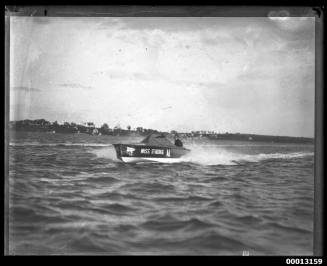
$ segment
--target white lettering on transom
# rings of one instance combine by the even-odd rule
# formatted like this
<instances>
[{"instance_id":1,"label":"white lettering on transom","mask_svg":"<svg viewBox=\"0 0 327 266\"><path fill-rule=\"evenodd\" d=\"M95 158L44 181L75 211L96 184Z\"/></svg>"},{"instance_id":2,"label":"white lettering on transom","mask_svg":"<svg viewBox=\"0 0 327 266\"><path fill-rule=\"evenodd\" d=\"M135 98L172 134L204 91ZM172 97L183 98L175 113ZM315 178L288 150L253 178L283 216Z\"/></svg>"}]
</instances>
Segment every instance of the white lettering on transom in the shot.
<instances>
[{"instance_id":1,"label":"white lettering on transom","mask_svg":"<svg viewBox=\"0 0 327 266\"><path fill-rule=\"evenodd\" d=\"M150 149L141 149L141 153L146 154L150 154Z\"/></svg>"},{"instance_id":2,"label":"white lettering on transom","mask_svg":"<svg viewBox=\"0 0 327 266\"><path fill-rule=\"evenodd\" d=\"M164 155L164 150L158 149L152 149L152 154L157 154Z\"/></svg>"}]
</instances>

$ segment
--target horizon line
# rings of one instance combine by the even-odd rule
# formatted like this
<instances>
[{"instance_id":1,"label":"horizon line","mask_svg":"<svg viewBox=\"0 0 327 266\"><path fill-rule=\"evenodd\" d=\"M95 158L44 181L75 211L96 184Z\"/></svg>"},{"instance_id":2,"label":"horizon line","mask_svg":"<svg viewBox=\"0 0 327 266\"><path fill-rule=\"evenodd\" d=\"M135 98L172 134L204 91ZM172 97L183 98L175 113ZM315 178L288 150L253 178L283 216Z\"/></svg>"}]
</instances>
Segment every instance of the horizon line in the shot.
<instances>
[{"instance_id":1,"label":"horizon line","mask_svg":"<svg viewBox=\"0 0 327 266\"><path fill-rule=\"evenodd\" d=\"M214 130L201 130L183 131L178 131L174 129L171 129L170 132L158 130L159 129L150 128L146 128L142 126L136 126L138 127L131 128L131 130L136 129L139 127L146 129L155 130L159 132L168 133L170 134L171 131L175 131L180 134L186 133L199 132L203 131L208 132L213 132L213 134L233 134L252 135L264 136L279 137L283 137L300 138L315 139L315 137L294 136L280 135L269 135L253 133L246 133L234 132L236 133L228 132L229 131L219 133ZM58 121L56 120L52 122L44 118L40 118L36 119L31 119L13 120L9 120L9 124L10 122L14 122L28 120L34 121L37 120L42 120L42 119L51 123L52 125L55 121L56 123ZM74 123L78 125L82 125L76 122L72 121L73 122L64 121L63 123L67 122L68 123ZM91 121L87 121L89 122L80 122L83 123L93 123L95 126L96 127L95 123ZM106 124L109 124L105 122L101 124L103 125ZM121 128L119 129L126 130L128 129ZM111 128L114 129L114 127Z\"/></svg>"}]
</instances>

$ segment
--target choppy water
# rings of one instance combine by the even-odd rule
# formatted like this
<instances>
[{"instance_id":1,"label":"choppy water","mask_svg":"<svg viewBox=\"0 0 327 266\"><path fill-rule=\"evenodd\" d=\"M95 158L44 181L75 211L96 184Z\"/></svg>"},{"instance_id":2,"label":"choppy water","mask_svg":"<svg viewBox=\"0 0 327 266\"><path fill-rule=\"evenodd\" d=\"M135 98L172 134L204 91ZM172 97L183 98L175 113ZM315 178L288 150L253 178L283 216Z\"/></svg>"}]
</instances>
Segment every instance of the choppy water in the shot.
<instances>
[{"instance_id":1,"label":"choppy water","mask_svg":"<svg viewBox=\"0 0 327 266\"><path fill-rule=\"evenodd\" d=\"M246 250L252 255L313 255L313 245L314 149L312 145L303 145L220 141L220 142L199 141L195 143L185 143L193 152L178 163L168 164L153 163L139 164L125 164L117 161L111 143L132 140L106 136L71 135L38 133L18 133L10 135L9 156L9 246L11 254L142 254L241 255Z\"/></svg>"}]
</instances>

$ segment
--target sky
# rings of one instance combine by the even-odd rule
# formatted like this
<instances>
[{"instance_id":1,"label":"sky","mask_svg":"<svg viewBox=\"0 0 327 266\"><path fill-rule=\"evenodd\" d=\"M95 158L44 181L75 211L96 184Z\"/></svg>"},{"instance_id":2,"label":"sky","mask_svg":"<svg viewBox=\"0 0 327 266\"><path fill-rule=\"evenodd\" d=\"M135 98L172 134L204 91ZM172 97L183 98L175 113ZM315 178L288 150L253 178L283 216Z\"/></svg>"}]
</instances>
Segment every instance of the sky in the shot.
<instances>
[{"instance_id":1,"label":"sky","mask_svg":"<svg viewBox=\"0 0 327 266\"><path fill-rule=\"evenodd\" d=\"M10 120L35 119L43 118L52 122L82 122L91 121L100 126L105 122L111 127L118 126L135 128L139 126L166 131L175 130L180 132L196 130L207 130L219 132L243 133L314 137L315 54L314 17L101 17L10 17Z\"/></svg>"}]
</instances>

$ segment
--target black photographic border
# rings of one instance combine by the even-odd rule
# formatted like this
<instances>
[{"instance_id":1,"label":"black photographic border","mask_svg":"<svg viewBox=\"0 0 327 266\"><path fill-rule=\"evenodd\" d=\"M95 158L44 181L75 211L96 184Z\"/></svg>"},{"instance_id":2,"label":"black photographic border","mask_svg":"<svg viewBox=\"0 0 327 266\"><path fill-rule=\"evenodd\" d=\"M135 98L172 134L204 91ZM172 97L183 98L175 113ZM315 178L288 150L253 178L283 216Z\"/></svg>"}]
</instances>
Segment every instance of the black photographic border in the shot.
<instances>
[{"instance_id":1,"label":"black photographic border","mask_svg":"<svg viewBox=\"0 0 327 266\"><path fill-rule=\"evenodd\" d=\"M324 184L323 180L324 174L323 168L324 164L323 156L324 148L323 110L324 82L324 64L323 60L324 56L323 46L324 38L324 12L323 7L315 6L235 6L224 5L222 6L212 5L194 5L190 6L182 5L178 6L152 5L92 5L88 6L74 5L61 6L51 5L32 5L30 6L5 6L5 70L5 88L4 93L5 104L4 129L5 145L4 149L5 153L4 162L4 238L4 254L9 255L8 231L9 227L8 204L9 188L8 184L9 164L9 134L8 130L9 120L9 104L10 90L9 77L10 57L9 53L10 41L10 17L15 16L82 17L155 17L191 17L195 16L200 17L267 17L268 13L272 11L281 12L287 11L291 17L299 17L306 16L315 17L315 156L314 183L314 237L313 256L323 256L323 232Z\"/></svg>"}]
</instances>

